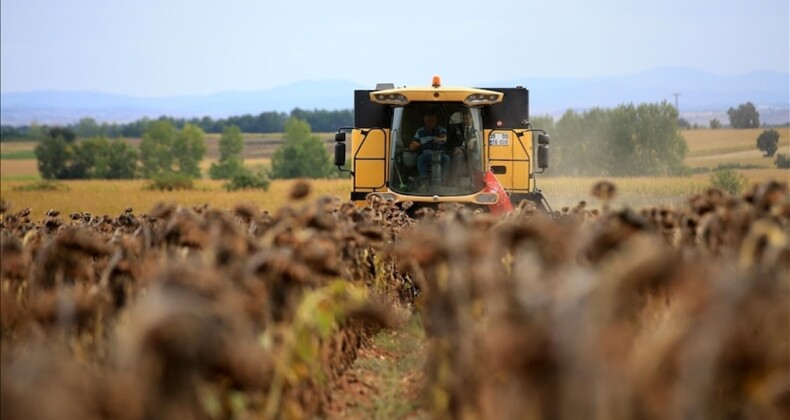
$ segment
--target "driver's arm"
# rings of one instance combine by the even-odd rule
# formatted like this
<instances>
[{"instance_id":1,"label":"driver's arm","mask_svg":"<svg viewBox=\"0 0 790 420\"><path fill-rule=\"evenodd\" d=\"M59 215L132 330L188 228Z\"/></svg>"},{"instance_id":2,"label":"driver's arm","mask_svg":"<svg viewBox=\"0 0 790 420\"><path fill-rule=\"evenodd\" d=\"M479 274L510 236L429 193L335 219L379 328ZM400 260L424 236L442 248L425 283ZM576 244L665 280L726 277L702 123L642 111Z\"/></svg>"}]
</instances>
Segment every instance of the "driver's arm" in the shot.
<instances>
[{"instance_id":1,"label":"driver's arm","mask_svg":"<svg viewBox=\"0 0 790 420\"><path fill-rule=\"evenodd\" d=\"M412 140L409 144L409 149L414 152L416 152L421 146L420 131L419 128L413 137Z\"/></svg>"}]
</instances>

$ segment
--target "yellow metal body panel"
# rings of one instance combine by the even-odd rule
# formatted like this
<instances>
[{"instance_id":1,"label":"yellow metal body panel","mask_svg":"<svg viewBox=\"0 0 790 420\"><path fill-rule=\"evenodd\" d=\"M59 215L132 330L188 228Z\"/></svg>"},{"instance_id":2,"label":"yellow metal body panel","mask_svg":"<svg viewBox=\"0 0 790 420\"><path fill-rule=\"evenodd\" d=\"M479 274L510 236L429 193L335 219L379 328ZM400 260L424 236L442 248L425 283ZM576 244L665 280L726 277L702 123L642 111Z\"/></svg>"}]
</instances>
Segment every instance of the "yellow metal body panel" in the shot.
<instances>
[{"instance_id":1,"label":"yellow metal body panel","mask_svg":"<svg viewBox=\"0 0 790 420\"><path fill-rule=\"evenodd\" d=\"M504 189L513 192L526 192L532 190L533 179L531 175L532 153L532 132L521 129L505 129L501 130L484 130L485 148L485 160L487 169L493 166L499 167L501 173L495 175Z\"/></svg>"},{"instance_id":2,"label":"yellow metal body panel","mask_svg":"<svg viewBox=\"0 0 790 420\"><path fill-rule=\"evenodd\" d=\"M380 95L399 94L404 96L411 102L419 101L420 102L463 102L469 95L473 94L496 95L498 99L490 103L497 103L502 101L503 93L499 92L481 89L454 87L440 87L436 88L430 87L406 87L376 91L370 92L370 99L374 102L380 102L376 99L376 95Z\"/></svg>"},{"instance_id":3,"label":"yellow metal body panel","mask_svg":"<svg viewBox=\"0 0 790 420\"><path fill-rule=\"evenodd\" d=\"M390 141L389 129L354 129L352 133L351 151L352 155L352 170L355 174L353 178L354 191L386 191L386 179L388 172L388 168Z\"/></svg>"}]
</instances>

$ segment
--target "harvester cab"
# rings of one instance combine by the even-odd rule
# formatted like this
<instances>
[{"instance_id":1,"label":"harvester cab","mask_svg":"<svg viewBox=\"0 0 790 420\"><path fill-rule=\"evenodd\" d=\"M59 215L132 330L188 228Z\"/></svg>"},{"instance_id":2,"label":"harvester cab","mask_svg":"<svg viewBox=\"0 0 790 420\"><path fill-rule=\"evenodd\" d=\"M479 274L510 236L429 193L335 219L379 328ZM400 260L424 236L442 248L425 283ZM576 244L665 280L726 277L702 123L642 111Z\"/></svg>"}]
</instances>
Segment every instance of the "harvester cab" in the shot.
<instances>
[{"instance_id":1,"label":"harvester cab","mask_svg":"<svg viewBox=\"0 0 790 420\"><path fill-rule=\"evenodd\" d=\"M341 170L350 171L352 175L351 199L363 205L368 194L375 194L399 203L411 202L417 207L445 202L460 203L483 208L494 206L502 200L502 195L491 191L486 180L493 174L514 205L528 199L542 209L549 210L546 199L537 187L535 175L543 172L548 166L549 137L544 130L532 127L529 121L528 90L522 87L508 88L483 88L443 87L438 77L434 77L431 87L395 87L390 84L377 86L375 90L355 90L354 127L341 127L335 137L335 165ZM346 142L350 136L351 168L346 168Z\"/></svg>"}]
</instances>

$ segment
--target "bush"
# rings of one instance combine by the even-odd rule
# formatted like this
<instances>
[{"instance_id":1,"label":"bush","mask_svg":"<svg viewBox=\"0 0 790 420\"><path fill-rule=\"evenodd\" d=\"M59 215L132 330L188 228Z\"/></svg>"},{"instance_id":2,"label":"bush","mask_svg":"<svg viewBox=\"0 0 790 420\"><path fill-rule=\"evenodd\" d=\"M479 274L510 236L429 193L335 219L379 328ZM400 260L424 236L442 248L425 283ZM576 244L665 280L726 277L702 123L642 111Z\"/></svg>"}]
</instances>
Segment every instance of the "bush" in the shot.
<instances>
[{"instance_id":1,"label":"bush","mask_svg":"<svg viewBox=\"0 0 790 420\"><path fill-rule=\"evenodd\" d=\"M247 189L259 189L267 191L271 182L267 173L262 169L255 171L253 171L247 168L242 168L235 173L228 182L224 184L224 188L228 191L231 191Z\"/></svg>"},{"instance_id":2,"label":"bush","mask_svg":"<svg viewBox=\"0 0 790 420\"><path fill-rule=\"evenodd\" d=\"M153 176L145 188L151 190L169 191L178 190L189 190L194 188L194 183L190 176L185 174L169 172L164 173Z\"/></svg>"},{"instance_id":3,"label":"bush","mask_svg":"<svg viewBox=\"0 0 790 420\"><path fill-rule=\"evenodd\" d=\"M15 191L65 191L69 190L69 187L63 183L51 180L42 180L33 183L15 186L12 189Z\"/></svg>"},{"instance_id":4,"label":"bush","mask_svg":"<svg viewBox=\"0 0 790 420\"><path fill-rule=\"evenodd\" d=\"M210 168L209 173L210 178L215 180L224 179L230 179L237 173L243 169L243 161L239 158L232 158L213 163Z\"/></svg>"},{"instance_id":5,"label":"bush","mask_svg":"<svg viewBox=\"0 0 790 420\"><path fill-rule=\"evenodd\" d=\"M726 169L722 170L719 170L713 173L710 178L711 185L725 191L732 195L738 195L748 182L745 176L744 176L735 170L731 169Z\"/></svg>"},{"instance_id":6,"label":"bush","mask_svg":"<svg viewBox=\"0 0 790 420\"><path fill-rule=\"evenodd\" d=\"M775 162L776 167L782 169L790 169L790 155L780 153L776 155Z\"/></svg>"},{"instance_id":7,"label":"bush","mask_svg":"<svg viewBox=\"0 0 790 420\"><path fill-rule=\"evenodd\" d=\"M764 165L756 164L746 164L734 162L727 163L723 163L719 164L714 167L696 167L691 170L691 174L695 174L713 172L729 169L764 169L768 168Z\"/></svg>"}]
</instances>

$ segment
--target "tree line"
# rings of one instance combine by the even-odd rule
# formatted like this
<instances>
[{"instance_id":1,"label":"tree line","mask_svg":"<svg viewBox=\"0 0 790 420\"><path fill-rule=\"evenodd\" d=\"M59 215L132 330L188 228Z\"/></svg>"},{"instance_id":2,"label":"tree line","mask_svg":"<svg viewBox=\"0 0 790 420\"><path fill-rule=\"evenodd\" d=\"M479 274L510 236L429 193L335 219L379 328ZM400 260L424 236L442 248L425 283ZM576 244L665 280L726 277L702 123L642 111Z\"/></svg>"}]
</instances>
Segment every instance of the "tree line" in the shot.
<instances>
[{"instance_id":1,"label":"tree line","mask_svg":"<svg viewBox=\"0 0 790 420\"><path fill-rule=\"evenodd\" d=\"M674 106L664 102L659 104L622 105L611 109L595 108L582 112L568 110L558 121L549 116L532 119L532 126L546 130L551 134L552 164L546 174L564 176L642 176L685 175L691 171L682 164L688 149L687 145L678 128L678 112Z\"/></svg>"},{"instance_id":2,"label":"tree line","mask_svg":"<svg viewBox=\"0 0 790 420\"><path fill-rule=\"evenodd\" d=\"M286 113L270 111L255 115L248 114L217 119L206 116L201 118L192 118L188 119L163 116L157 119L143 118L126 124L110 123L99 123L93 118L82 118L79 122L61 127L68 129L80 138L89 138L102 136L112 138L118 137L139 138L146 132L151 125L158 121L167 121L175 128L180 130L189 125L200 128L205 133L222 133L227 127L235 126L245 133L283 133L286 122L291 118L297 118L308 123L314 132L335 132L338 127L353 125L353 110L304 110L296 107L290 114ZM0 126L0 141L42 140L53 127L33 124L33 125L16 127L7 125Z\"/></svg>"},{"instance_id":3,"label":"tree line","mask_svg":"<svg viewBox=\"0 0 790 420\"><path fill-rule=\"evenodd\" d=\"M162 189L190 188L193 180L203 177L199 166L207 150L205 131L197 125L187 123L180 128L167 119L161 119L148 124L138 148L121 140L110 140L102 136L77 141L77 134L70 128L51 128L37 144L35 150L39 171L44 179L124 179L143 178L152 180L155 187ZM208 174L212 179L229 180L226 189L251 188L268 188L270 178L295 178L302 177L319 178L338 177L339 173L335 171L323 141L313 134L309 123L292 116L284 122L283 129L285 141L273 154L271 168L260 168L254 170L244 166L243 155L244 143L241 129L233 124L224 128L219 141L220 159L211 165Z\"/></svg>"},{"instance_id":4,"label":"tree line","mask_svg":"<svg viewBox=\"0 0 790 420\"><path fill-rule=\"evenodd\" d=\"M684 175L692 172L682 164L688 148L680 132L678 112L672 105L664 102L659 104L622 105L613 109L595 108L582 112L570 110L557 120L549 116L532 119L533 126L545 129L552 135L552 165L547 174L575 176L641 176ZM48 129L36 149L40 172L46 179L121 178L151 178L175 176L193 179L201 177L199 164L205 153L205 130L201 124L165 117L156 120L139 120L142 140L138 149L122 141L109 141L101 130L90 130L91 124L82 121L74 127ZM331 131L342 125L351 125L348 121L334 122L344 113L353 120L350 111L305 111L296 108L277 130L284 133L286 142L273 156L271 170L265 174L277 178L337 176L323 143L313 134L309 118L318 119L322 130ZM245 171L242 160L243 140L241 134L252 122L245 125L228 124L229 121L259 120L267 115L286 115L273 113L262 113L258 118L250 116L234 117L216 122L222 127L220 142L220 160L211 167L209 174L213 179L228 179ZM759 123L759 115L753 105L747 103L731 111L731 124L742 120L747 127ZM774 136L761 136L756 145L768 155L775 151L779 133ZM75 138L94 134L78 143Z\"/></svg>"}]
</instances>

